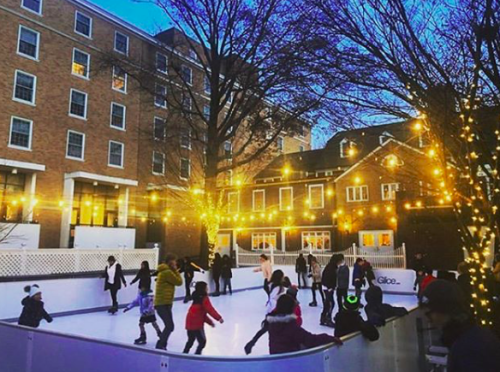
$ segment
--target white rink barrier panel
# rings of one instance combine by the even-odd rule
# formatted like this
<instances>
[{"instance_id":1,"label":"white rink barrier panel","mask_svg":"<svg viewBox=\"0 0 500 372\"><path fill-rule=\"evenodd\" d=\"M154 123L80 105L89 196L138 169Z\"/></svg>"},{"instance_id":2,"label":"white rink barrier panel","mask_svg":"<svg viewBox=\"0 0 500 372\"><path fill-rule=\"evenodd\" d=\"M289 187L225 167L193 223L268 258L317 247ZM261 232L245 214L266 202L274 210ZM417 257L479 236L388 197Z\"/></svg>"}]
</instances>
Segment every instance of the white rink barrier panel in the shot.
<instances>
[{"instance_id":1,"label":"white rink barrier panel","mask_svg":"<svg viewBox=\"0 0 500 372\"><path fill-rule=\"evenodd\" d=\"M296 372L396 371L419 372L419 346L416 328L416 320L420 315L419 311L413 311L408 316L391 321L384 327L380 328L380 339L375 342L366 341L360 334L354 334L346 337L343 346L339 347L330 345L294 353L271 356L228 358L197 356L157 351L143 348L67 335L43 330L36 330L0 322L0 372L60 372L64 371L79 372L139 371L180 372L232 372L242 370L246 372L275 372L279 371Z\"/></svg>"}]
</instances>

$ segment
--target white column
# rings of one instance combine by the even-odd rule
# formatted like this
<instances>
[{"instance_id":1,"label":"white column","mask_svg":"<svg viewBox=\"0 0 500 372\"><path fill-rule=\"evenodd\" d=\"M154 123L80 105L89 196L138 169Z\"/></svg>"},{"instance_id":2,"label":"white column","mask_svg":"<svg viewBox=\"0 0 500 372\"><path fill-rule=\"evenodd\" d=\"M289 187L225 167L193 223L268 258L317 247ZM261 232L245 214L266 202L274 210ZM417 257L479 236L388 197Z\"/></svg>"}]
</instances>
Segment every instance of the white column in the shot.
<instances>
[{"instance_id":1,"label":"white column","mask_svg":"<svg viewBox=\"0 0 500 372\"><path fill-rule=\"evenodd\" d=\"M286 251L286 232L282 227L281 232L281 249L284 254Z\"/></svg>"},{"instance_id":2,"label":"white column","mask_svg":"<svg viewBox=\"0 0 500 372\"><path fill-rule=\"evenodd\" d=\"M31 173L31 177L27 176L25 186L25 194L28 200L23 210L23 222L29 222L33 221L33 213L35 205L36 181L36 173Z\"/></svg>"},{"instance_id":3,"label":"white column","mask_svg":"<svg viewBox=\"0 0 500 372\"><path fill-rule=\"evenodd\" d=\"M72 208L74 193L74 178L65 178L64 183L63 196L63 200L64 204L62 208L61 224L60 241L60 247L65 248L69 247L70 232L70 228L72 212Z\"/></svg>"},{"instance_id":4,"label":"white column","mask_svg":"<svg viewBox=\"0 0 500 372\"><path fill-rule=\"evenodd\" d=\"M235 251L236 267L239 267L239 247L237 241L237 235L238 237L237 230L235 229L233 229L233 250Z\"/></svg>"},{"instance_id":5,"label":"white column","mask_svg":"<svg viewBox=\"0 0 500 372\"><path fill-rule=\"evenodd\" d=\"M127 186L121 194L120 192L120 201L118 207L118 226L121 227L127 227L128 225L128 217L129 195L129 189Z\"/></svg>"}]
</instances>

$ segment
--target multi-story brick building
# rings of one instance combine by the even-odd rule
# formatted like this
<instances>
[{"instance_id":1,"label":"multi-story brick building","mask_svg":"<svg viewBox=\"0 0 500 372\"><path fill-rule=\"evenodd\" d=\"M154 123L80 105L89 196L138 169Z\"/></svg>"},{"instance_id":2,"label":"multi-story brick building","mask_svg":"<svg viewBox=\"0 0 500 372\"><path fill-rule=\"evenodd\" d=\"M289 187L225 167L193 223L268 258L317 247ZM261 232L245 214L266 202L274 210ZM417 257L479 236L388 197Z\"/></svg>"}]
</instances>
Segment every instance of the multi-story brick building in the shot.
<instances>
[{"instance_id":1,"label":"multi-story brick building","mask_svg":"<svg viewBox=\"0 0 500 372\"><path fill-rule=\"evenodd\" d=\"M157 226L165 212L164 206L177 210L185 207L166 192L157 196L158 190L174 190L184 187L203 157L203 149L191 143L191 134L179 135L174 144L164 145L158 150L158 143L164 141L167 120L171 114L161 84L157 83L153 94L141 88L115 60L125 64L140 61L147 67L154 66L160 82L170 63L166 56L174 55L168 42L172 30L152 36L85 0L4 0L0 5L0 21L3 25L0 37L0 73L2 77L0 85L0 186L1 222L15 228L3 246L36 248L63 247L140 247L168 240L175 249L194 242L186 236L195 236L200 219L180 218L170 225L171 232ZM310 149L310 133L308 128L304 136L282 136L272 153ZM191 75L194 84L203 92L203 76L197 63L187 50L184 55L176 50L175 57ZM165 148L177 154L176 167L168 168ZM195 254L197 248L195 243L189 253ZM155 213L160 204L162 213ZM158 197L163 203L154 204Z\"/></svg>"}]
</instances>

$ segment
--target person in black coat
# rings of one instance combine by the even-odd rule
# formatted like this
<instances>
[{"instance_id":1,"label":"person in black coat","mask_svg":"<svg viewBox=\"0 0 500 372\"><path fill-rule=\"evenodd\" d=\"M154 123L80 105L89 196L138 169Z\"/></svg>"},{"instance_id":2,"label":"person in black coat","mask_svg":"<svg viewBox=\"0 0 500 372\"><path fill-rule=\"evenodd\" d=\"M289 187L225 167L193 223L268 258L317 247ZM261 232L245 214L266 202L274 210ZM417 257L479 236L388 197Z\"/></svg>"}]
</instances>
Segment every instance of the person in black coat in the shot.
<instances>
[{"instance_id":1,"label":"person in black coat","mask_svg":"<svg viewBox=\"0 0 500 372\"><path fill-rule=\"evenodd\" d=\"M360 301L358 297L354 295L348 295L343 303L344 311L339 311L335 317L335 330L334 335L337 337L342 337L355 332L361 332L364 337L371 341L376 341L379 337L379 333L375 326L364 320L359 313Z\"/></svg>"},{"instance_id":2,"label":"person in black coat","mask_svg":"<svg viewBox=\"0 0 500 372\"><path fill-rule=\"evenodd\" d=\"M221 274L223 282L223 295L227 295L227 290L229 290L229 294L232 295L232 286L231 282L232 276L232 263L230 258L227 254L222 257L222 265Z\"/></svg>"},{"instance_id":3,"label":"person in black coat","mask_svg":"<svg viewBox=\"0 0 500 372\"><path fill-rule=\"evenodd\" d=\"M214 262L213 260L212 267L212 274L216 289L215 290L214 296L219 296L220 294L220 279L222 271L222 259L220 254L219 253L215 253Z\"/></svg>"},{"instance_id":4,"label":"person in black coat","mask_svg":"<svg viewBox=\"0 0 500 372\"><path fill-rule=\"evenodd\" d=\"M332 321L332 316L333 310L335 306L334 294L337 284L337 271L338 255L334 254L331 258L329 262L326 266L322 274L322 284L324 288L325 302L322 314L321 312L320 324L326 326L334 328L334 324Z\"/></svg>"},{"instance_id":5,"label":"person in black coat","mask_svg":"<svg viewBox=\"0 0 500 372\"><path fill-rule=\"evenodd\" d=\"M118 307L117 292L121 289L122 283L126 288L127 284L123 274L121 265L116 262L115 256L108 256L108 264L105 269L105 275L104 273L105 283L104 289L105 291L109 290L111 295L112 303L112 308L108 309L108 313L114 314L118 311Z\"/></svg>"},{"instance_id":6,"label":"person in black coat","mask_svg":"<svg viewBox=\"0 0 500 372\"><path fill-rule=\"evenodd\" d=\"M300 290L302 287L307 288L307 263L302 253L300 253L296 260L295 267L295 272L297 273L298 277L298 286ZM301 280L302 278L303 286L301 286L301 285Z\"/></svg>"},{"instance_id":7,"label":"person in black coat","mask_svg":"<svg viewBox=\"0 0 500 372\"><path fill-rule=\"evenodd\" d=\"M22 301L23 309L18 321L19 326L20 325L34 328L38 328L42 319L44 319L49 323L51 323L53 319L47 312L44 307L44 303L42 300L42 292L37 284L30 286L26 286L23 290L29 294Z\"/></svg>"},{"instance_id":8,"label":"person in black coat","mask_svg":"<svg viewBox=\"0 0 500 372\"><path fill-rule=\"evenodd\" d=\"M184 274L185 294L184 303L191 301L191 284L193 281L195 272L204 272L202 268L193 263L189 257L185 257L180 263L180 268L179 272Z\"/></svg>"},{"instance_id":9,"label":"person in black coat","mask_svg":"<svg viewBox=\"0 0 500 372\"><path fill-rule=\"evenodd\" d=\"M139 282L139 283L138 287L140 291L143 289L151 290L151 272L150 268L149 263L148 261L144 261L141 263L141 267L136 276L130 283L131 286L137 282Z\"/></svg>"},{"instance_id":10,"label":"person in black coat","mask_svg":"<svg viewBox=\"0 0 500 372\"><path fill-rule=\"evenodd\" d=\"M473 292L471 284L471 278L469 274L467 262L460 262L457 269L458 272L457 283L461 289L464 295L466 300L469 305L472 303L472 294Z\"/></svg>"},{"instance_id":11,"label":"person in black coat","mask_svg":"<svg viewBox=\"0 0 500 372\"><path fill-rule=\"evenodd\" d=\"M377 286L373 285L366 290L365 297L367 304L365 310L367 317L368 321L375 326L383 326L386 324L386 320L393 317L400 317L408 314L407 308L401 307L395 307L391 305L383 303L383 293L381 288Z\"/></svg>"}]
</instances>

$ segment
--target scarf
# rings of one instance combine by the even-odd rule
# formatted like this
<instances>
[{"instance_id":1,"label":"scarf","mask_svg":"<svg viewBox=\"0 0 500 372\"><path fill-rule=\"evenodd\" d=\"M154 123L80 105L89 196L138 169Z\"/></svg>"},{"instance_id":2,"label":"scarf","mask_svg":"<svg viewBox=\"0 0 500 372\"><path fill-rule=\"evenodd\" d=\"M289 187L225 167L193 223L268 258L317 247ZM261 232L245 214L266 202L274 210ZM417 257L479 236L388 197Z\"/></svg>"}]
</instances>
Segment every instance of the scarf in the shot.
<instances>
[{"instance_id":1,"label":"scarf","mask_svg":"<svg viewBox=\"0 0 500 372\"><path fill-rule=\"evenodd\" d=\"M107 270L108 278L107 280L109 284L113 285L115 282L115 277L117 264L115 263L111 266L107 265Z\"/></svg>"}]
</instances>

